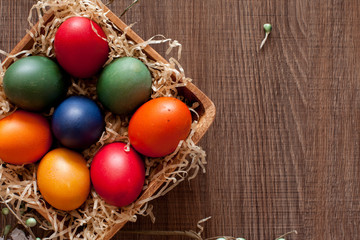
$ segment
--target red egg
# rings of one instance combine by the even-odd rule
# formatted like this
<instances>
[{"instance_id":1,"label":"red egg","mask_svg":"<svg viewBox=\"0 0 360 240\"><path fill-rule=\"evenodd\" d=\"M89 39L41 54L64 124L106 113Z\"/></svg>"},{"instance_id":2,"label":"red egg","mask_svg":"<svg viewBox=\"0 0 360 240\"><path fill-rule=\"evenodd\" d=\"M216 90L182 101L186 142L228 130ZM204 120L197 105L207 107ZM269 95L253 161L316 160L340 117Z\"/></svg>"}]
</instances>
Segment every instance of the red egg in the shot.
<instances>
[{"instance_id":1,"label":"red egg","mask_svg":"<svg viewBox=\"0 0 360 240\"><path fill-rule=\"evenodd\" d=\"M54 46L56 57L59 63L67 72L76 77L83 78L87 78L93 76L100 70L107 60L109 49L106 35L99 25L87 18L83 17L71 17L61 24L56 33L54 42Z\"/></svg>"},{"instance_id":2,"label":"red egg","mask_svg":"<svg viewBox=\"0 0 360 240\"><path fill-rule=\"evenodd\" d=\"M96 153L91 164L91 180L95 190L107 203L119 207L125 206L135 201L142 191L145 179L145 169L143 160L137 152L131 148L129 152L125 151L126 144L118 142L116 142L104 146Z\"/></svg>"}]
</instances>

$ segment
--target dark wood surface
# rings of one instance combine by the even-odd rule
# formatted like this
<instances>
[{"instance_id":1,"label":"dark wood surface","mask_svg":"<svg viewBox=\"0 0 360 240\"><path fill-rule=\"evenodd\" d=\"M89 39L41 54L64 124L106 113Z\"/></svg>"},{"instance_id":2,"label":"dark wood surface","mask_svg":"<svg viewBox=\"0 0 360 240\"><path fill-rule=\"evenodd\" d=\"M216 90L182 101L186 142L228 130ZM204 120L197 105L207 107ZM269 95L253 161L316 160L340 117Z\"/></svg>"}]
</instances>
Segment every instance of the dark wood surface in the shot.
<instances>
[{"instance_id":1,"label":"dark wood surface","mask_svg":"<svg viewBox=\"0 0 360 240\"><path fill-rule=\"evenodd\" d=\"M128 223L123 230L185 230L196 229L196 224L201 218L213 216L205 225L204 237L227 235L254 240L272 239L295 228L300 234L288 236L287 239L360 239L360 120L360 27L360 2L356 0L324 0L320 1L302 0L179 0L141 1L122 18L127 24L137 22L132 29L145 39L160 33L177 40L183 44L182 64L188 76L194 79L194 83L213 100L217 108L217 119L199 144L208 152L206 174L200 173L195 180L184 182L164 197L153 201L156 223L152 224L149 218L140 217L136 223ZM10 51L23 36L27 28L26 17L33 2L28 0L0 0L0 49ZM119 232L114 239L189 239L184 237L141 236ZM267 22L273 23L273 30L263 50L258 49L264 34L262 25ZM131 1L115 1L110 7L118 15ZM165 54L165 47L154 46L161 54Z\"/></svg>"}]
</instances>

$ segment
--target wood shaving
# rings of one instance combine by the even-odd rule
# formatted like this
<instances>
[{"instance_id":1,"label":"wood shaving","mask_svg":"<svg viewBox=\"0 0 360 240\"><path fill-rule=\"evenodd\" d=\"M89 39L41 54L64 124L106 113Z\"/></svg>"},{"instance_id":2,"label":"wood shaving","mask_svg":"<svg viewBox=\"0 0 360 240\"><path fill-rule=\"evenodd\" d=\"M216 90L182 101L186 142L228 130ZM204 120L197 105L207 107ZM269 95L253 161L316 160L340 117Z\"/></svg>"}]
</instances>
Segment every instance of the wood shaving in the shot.
<instances>
[{"instance_id":1,"label":"wood shaving","mask_svg":"<svg viewBox=\"0 0 360 240\"><path fill-rule=\"evenodd\" d=\"M155 218L151 211L153 207L148 203L156 198L164 195L185 179L194 178L201 168L205 173L206 156L205 152L191 140L196 130L198 121L194 120L189 137L181 142L174 153L161 159L145 158L146 172L145 191L151 182L166 180L161 188L151 196L147 198L120 209L104 202L92 188L88 198L81 208L68 212L57 210L46 204L37 188L36 177L37 164L31 164L24 166L16 166L0 161L0 194L13 209L19 217L25 221L29 216L36 217L41 228L53 232L50 236L43 239L103 239L116 224L128 221L136 221L138 215L150 216L154 222ZM168 53L174 48L178 48L178 57L181 57L181 45L177 42L159 35L154 37L143 43L136 44L126 38L126 29L124 34L106 17L106 11L100 7L102 3L97 0L40 0L32 7L28 19L31 29L37 17L40 23L44 23L42 15L50 9L54 10L55 16L46 26L39 24L36 33L31 35L35 41L32 48L12 56L2 51L0 53L11 58L17 59L31 55L43 55L51 58L55 57L53 46L55 33L60 24L72 16L83 16L91 19L100 25L106 34L110 49L109 58L105 65L109 64L114 59L127 56L136 57L145 63L151 72L153 79L151 98L166 96L172 96L184 100L178 93L177 87L184 86L192 80L184 76L184 70L176 59L170 57L169 64L152 61L143 50L147 45L169 43ZM121 141L129 143L127 132L129 117L121 117L105 111L106 129L97 143L82 152L87 161L89 167L95 153L104 145L116 141ZM67 95L85 95L97 101L96 94L96 78L90 80L72 79L72 83ZM0 120L15 111L16 107L7 101L2 85L5 69L0 65ZM49 117L53 114L53 109L43 115ZM36 209L43 217L36 214L29 209ZM196 108L199 104L192 103ZM23 215L24 211L29 213Z\"/></svg>"}]
</instances>

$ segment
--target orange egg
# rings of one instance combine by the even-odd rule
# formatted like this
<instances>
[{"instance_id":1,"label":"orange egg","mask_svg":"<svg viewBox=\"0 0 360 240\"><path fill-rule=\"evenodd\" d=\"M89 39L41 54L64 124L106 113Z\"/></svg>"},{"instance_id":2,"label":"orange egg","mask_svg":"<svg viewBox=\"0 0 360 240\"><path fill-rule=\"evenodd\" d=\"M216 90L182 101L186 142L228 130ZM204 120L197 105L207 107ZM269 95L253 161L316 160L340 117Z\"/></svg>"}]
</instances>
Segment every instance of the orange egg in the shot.
<instances>
[{"instance_id":1,"label":"orange egg","mask_svg":"<svg viewBox=\"0 0 360 240\"><path fill-rule=\"evenodd\" d=\"M163 157L175 151L180 141L186 139L189 134L191 129L192 119L191 112L185 103L173 97L160 97L149 101L142 105L133 115L129 123L128 132L129 138L132 145L139 153L149 157Z\"/></svg>"},{"instance_id":2,"label":"orange egg","mask_svg":"<svg viewBox=\"0 0 360 240\"><path fill-rule=\"evenodd\" d=\"M44 117L39 114L19 110L0 120L0 158L5 162L18 165L32 163L37 161L51 148L52 138L50 127L48 121Z\"/></svg>"},{"instance_id":3,"label":"orange egg","mask_svg":"<svg viewBox=\"0 0 360 240\"><path fill-rule=\"evenodd\" d=\"M90 191L90 173L85 160L82 155L74 151L63 148L58 148L47 153L40 162L37 172L37 183L40 191L43 197L49 204L58 209L66 211L74 210L82 205L86 200Z\"/></svg>"}]
</instances>

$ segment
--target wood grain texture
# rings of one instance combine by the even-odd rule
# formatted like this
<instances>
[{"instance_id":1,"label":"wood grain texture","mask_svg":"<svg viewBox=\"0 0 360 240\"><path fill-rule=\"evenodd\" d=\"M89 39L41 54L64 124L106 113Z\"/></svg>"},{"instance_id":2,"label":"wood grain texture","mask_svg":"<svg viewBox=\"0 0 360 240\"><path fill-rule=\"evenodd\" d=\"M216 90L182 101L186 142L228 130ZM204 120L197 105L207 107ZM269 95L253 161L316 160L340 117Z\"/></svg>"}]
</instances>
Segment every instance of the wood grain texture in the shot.
<instances>
[{"instance_id":1,"label":"wood grain texture","mask_svg":"<svg viewBox=\"0 0 360 240\"><path fill-rule=\"evenodd\" d=\"M184 44L181 62L188 76L194 79L194 83L213 100L217 108L217 116L214 124L199 143L208 153L207 173L198 175L197 179L183 183L163 198L153 201L156 223L152 224L148 218L140 216L136 223L128 223L123 230L185 230L194 229L198 220L208 216L213 216L205 225L204 237L230 235L251 240L274 239L281 234L294 229L298 230L299 235L291 235L286 239L358 239L360 235L360 167L359 159L360 123L360 93L359 68L360 60L359 1L325 0L321 1L299 0L195 0L154 0L142 1L126 14L123 19L127 23L138 22L132 29L145 39L157 34L163 34ZM27 27L26 17L32 3L27 0L0 0L0 49L10 51L23 36ZM113 239L188 239L183 237L141 236L120 232ZM262 25L267 22L273 23L273 30L263 50L257 50L264 35ZM116 1L109 7L116 13L120 14L129 1ZM165 55L166 46L154 46L160 54Z\"/></svg>"}]
</instances>

